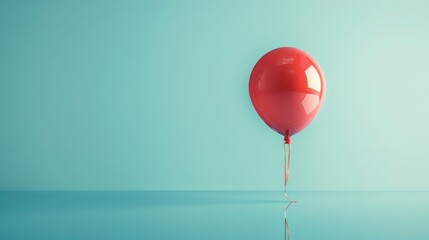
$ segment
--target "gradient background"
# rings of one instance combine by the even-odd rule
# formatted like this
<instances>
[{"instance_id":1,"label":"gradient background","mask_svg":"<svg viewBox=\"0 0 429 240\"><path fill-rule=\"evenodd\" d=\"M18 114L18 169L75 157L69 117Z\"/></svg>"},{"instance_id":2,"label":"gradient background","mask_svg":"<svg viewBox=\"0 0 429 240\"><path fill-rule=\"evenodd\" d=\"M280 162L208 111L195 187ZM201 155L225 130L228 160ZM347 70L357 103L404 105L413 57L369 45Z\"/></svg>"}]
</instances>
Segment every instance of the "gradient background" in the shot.
<instances>
[{"instance_id":1,"label":"gradient background","mask_svg":"<svg viewBox=\"0 0 429 240\"><path fill-rule=\"evenodd\" d=\"M308 128L294 137L290 188L294 190L429 190L428 101L429 14L429 1L196 1L0 1L0 190L278 190L282 188L282 137L267 127L259 118L250 102L247 85L252 67L265 52L281 46L293 46L305 50L318 60L325 73L327 84L327 96L319 115Z\"/></svg>"}]
</instances>

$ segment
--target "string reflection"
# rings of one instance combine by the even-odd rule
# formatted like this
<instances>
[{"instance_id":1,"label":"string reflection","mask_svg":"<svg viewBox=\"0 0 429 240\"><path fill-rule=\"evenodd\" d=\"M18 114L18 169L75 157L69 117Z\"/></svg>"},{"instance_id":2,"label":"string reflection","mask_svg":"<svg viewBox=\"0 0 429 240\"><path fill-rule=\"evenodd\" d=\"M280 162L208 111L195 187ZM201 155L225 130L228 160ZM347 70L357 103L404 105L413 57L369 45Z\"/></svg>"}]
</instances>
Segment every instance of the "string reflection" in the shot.
<instances>
[{"instance_id":1,"label":"string reflection","mask_svg":"<svg viewBox=\"0 0 429 240\"><path fill-rule=\"evenodd\" d=\"M286 214L288 209L292 204L296 203L296 201L292 201L290 202L289 202L284 211L285 230L284 233L284 240L289 240L291 239L291 235L289 225L287 218L287 215Z\"/></svg>"}]
</instances>

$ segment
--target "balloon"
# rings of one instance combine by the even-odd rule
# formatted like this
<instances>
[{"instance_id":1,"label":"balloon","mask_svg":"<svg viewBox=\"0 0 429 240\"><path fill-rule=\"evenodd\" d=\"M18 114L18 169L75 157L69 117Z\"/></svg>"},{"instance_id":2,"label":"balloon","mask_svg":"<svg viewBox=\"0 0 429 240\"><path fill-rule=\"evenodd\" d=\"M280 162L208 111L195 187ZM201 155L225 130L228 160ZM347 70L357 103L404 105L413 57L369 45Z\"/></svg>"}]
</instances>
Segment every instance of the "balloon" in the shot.
<instances>
[{"instance_id":1,"label":"balloon","mask_svg":"<svg viewBox=\"0 0 429 240\"><path fill-rule=\"evenodd\" d=\"M273 50L264 55L256 64L253 69L250 77L249 86L249 91L252 103L257 112L267 125L277 132L285 136L286 143L290 143L291 136L301 131L314 119L323 103L325 95L325 80L321 69L317 63L310 55L299 49L290 47L281 47Z\"/></svg>"}]
</instances>

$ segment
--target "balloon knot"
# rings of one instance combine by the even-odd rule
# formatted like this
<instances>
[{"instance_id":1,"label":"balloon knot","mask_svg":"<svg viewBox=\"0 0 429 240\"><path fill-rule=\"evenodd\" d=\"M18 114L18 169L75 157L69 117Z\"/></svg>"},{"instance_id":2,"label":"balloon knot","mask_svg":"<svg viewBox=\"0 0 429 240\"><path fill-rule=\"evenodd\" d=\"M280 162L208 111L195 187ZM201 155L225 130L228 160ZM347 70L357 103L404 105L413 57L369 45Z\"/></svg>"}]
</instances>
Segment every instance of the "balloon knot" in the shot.
<instances>
[{"instance_id":1,"label":"balloon knot","mask_svg":"<svg viewBox=\"0 0 429 240\"><path fill-rule=\"evenodd\" d=\"M285 135L284 140L286 144L291 144L292 142L291 136L289 130L287 130Z\"/></svg>"}]
</instances>

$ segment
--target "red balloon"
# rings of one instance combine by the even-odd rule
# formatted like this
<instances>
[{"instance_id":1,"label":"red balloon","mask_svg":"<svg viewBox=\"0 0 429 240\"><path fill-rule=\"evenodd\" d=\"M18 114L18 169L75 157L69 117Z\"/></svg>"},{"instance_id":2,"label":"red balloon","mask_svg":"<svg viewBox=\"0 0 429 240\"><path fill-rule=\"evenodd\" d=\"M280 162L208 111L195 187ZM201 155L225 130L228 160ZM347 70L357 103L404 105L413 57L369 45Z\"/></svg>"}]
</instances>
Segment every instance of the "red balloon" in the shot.
<instances>
[{"instance_id":1,"label":"red balloon","mask_svg":"<svg viewBox=\"0 0 429 240\"><path fill-rule=\"evenodd\" d=\"M290 137L304 129L312 121L319 111L323 103L325 95L325 80L321 69L315 60L308 54L301 50L290 47L281 47L273 50L264 55L255 65L250 76L249 89L251 100L257 112L267 125L279 133L285 136L285 141L290 144Z\"/></svg>"}]
</instances>

